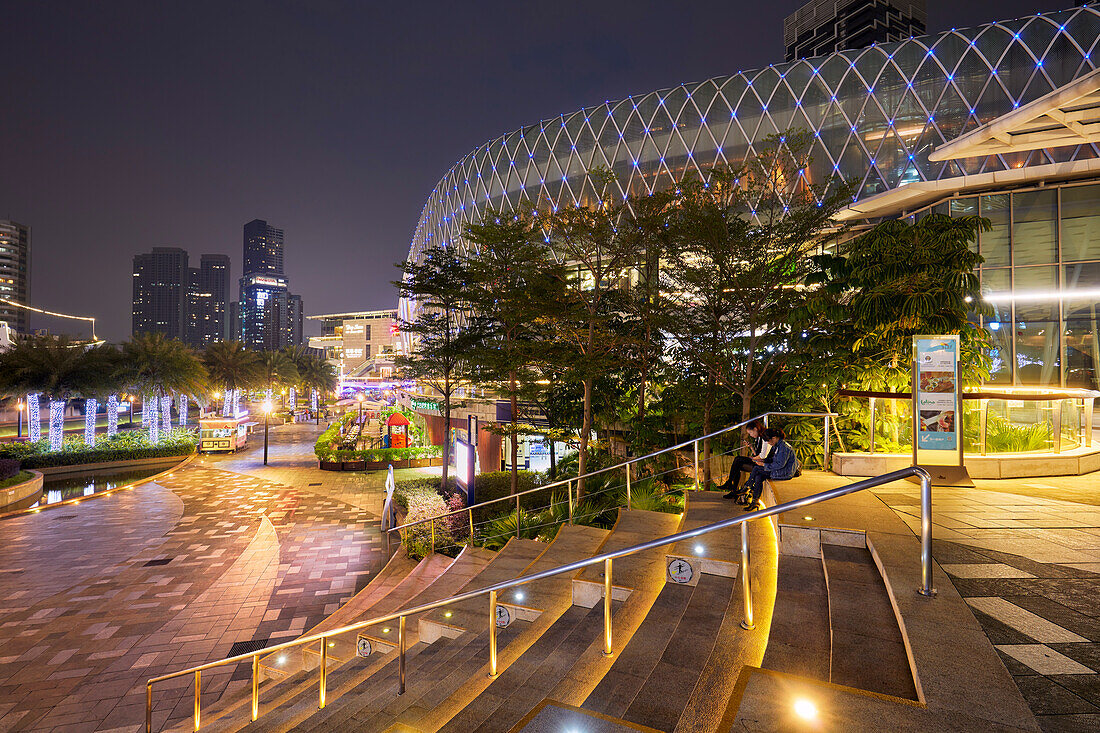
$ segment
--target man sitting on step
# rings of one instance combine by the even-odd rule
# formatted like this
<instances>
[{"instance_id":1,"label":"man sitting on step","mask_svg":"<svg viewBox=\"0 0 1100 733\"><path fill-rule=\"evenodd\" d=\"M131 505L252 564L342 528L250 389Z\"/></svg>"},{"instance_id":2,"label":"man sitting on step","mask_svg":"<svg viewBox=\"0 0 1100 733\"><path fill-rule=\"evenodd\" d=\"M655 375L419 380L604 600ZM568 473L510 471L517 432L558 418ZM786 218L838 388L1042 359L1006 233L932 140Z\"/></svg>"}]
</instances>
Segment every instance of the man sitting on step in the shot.
<instances>
[{"instance_id":1,"label":"man sitting on step","mask_svg":"<svg viewBox=\"0 0 1100 733\"><path fill-rule=\"evenodd\" d=\"M755 466L750 473L744 489L750 494L749 502L744 511L753 511L761 509L760 499L764 480L778 481L791 479L800 474L800 466L792 448L784 439L784 434L779 429L765 429L762 435L763 439L772 447L766 458L753 458Z\"/></svg>"}]
</instances>

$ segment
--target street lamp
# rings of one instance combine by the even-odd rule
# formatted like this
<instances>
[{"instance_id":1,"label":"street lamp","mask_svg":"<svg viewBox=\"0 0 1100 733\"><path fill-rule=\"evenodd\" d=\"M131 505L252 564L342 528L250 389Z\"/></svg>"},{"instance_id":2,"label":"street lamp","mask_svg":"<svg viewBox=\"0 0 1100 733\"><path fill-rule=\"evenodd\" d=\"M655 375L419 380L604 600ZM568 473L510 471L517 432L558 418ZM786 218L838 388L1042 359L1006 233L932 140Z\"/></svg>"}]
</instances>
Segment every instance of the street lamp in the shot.
<instances>
[{"instance_id":1,"label":"street lamp","mask_svg":"<svg viewBox=\"0 0 1100 733\"><path fill-rule=\"evenodd\" d=\"M362 424L363 418L362 412L363 406L364 396L361 392L357 394L357 398L359 409L358 422Z\"/></svg>"},{"instance_id":2,"label":"street lamp","mask_svg":"<svg viewBox=\"0 0 1100 733\"><path fill-rule=\"evenodd\" d=\"M263 462L265 466L268 465L268 448L269 442L268 438L269 434L269 416L272 410L272 404L270 400L263 402L264 424L264 458Z\"/></svg>"},{"instance_id":3,"label":"street lamp","mask_svg":"<svg viewBox=\"0 0 1100 733\"><path fill-rule=\"evenodd\" d=\"M21 440L22 434L22 412L24 408L24 404L21 400L17 404L18 409L17 418L17 438Z\"/></svg>"}]
</instances>

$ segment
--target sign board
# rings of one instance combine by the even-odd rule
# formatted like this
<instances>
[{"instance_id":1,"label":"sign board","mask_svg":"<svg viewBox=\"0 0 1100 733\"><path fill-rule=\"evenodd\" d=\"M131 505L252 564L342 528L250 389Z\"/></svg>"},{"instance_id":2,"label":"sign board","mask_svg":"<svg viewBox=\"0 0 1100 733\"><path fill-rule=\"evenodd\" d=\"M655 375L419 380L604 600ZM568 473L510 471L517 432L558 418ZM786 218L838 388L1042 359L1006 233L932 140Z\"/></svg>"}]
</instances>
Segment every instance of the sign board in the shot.
<instances>
[{"instance_id":1,"label":"sign board","mask_svg":"<svg viewBox=\"0 0 1100 733\"><path fill-rule=\"evenodd\" d=\"M356 648L356 656L362 658L369 657L372 652L372 646L370 640L366 637L360 634L361 635L357 635Z\"/></svg>"},{"instance_id":2,"label":"sign board","mask_svg":"<svg viewBox=\"0 0 1100 733\"><path fill-rule=\"evenodd\" d=\"M959 336L914 336L913 343L912 384L913 400L913 465L936 466L963 466L962 386L959 365L960 349Z\"/></svg>"},{"instance_id":3,"label":"sign board","mask_svg":"<svg viewBox=\"0 0 1100 733\"><path fill-rule=\"evenodd\" d=\"M475 476L476 460L475 447L460 438L454 442L453 451L455 466L455 476L458 486L466 493L467 501L467 506L472 506L475 502Z\"/></svg>"},{"instance_id":4,"label":"sign board","mask_svg":"<svg viewBox=\"0 0 1100 733\"><path fill-rule=\"evenodd\" d=\"M683 584L690 583L694 574L691 564L680 558L674 558L668 565L667 570L669 579L676 583Z\"/></svg>"},{"instance_id":5,"label":"sign board","mask_svg":"<svg viewBox=\"0 0 1100 733\"><path fill-rule=\"evenodd\" d=\"M496 626L500 628L504 628L510 625L512 618L510 610L505 605L497 605L496 608L496 619L495 617Z\"/></svg>"},{"instance_id":6,"label":"sign board","mask_svg":"<svg viewBox=\"0 0 1100 733\"><path fill-rule=\"evenodd\" d=\"M436 411L440 410L440 406L437 401L425 398L417 397L412 397L410 400L410 404L412 409L417 411L426 410Z\"/></svg>"}]
</instances>

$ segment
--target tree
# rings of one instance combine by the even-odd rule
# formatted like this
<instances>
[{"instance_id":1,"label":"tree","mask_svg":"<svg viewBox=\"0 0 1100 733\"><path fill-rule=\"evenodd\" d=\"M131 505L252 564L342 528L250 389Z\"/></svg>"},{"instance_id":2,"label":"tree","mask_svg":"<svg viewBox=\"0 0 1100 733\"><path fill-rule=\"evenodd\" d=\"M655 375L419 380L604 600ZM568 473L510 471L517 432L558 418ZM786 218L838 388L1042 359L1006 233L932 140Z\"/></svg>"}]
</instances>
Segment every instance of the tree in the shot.
<instances>
[{"instance_id":1,"label":"tree","mask_svg":"<svg viewBox=\"0 0 1100 733\"><path fill-rule=\"evenodd\" d=\"M335 367L325 359L314 354L307 353L304 358L296 363L301 384L306 388L313 389L322 394L334 392L337 388L339 380Z\"/></svg>"},{"instance_id":2,"label":"tree","mask_svg":"<svg viewBox=\"0 0 1100 733\"><path fill-rule=\"evenodd\" d=\"M110 350L97 349L74 343L66 337L40 336L18 341L12 348L0 355L0 389L7 395L19 397L33 393L42 393L50 400L51 426L62 417L70 399L96 392L104 386L110 372ZM51 431L51 451L60 449L61 434Z\"/></svg>"},{"instance_id":3,"label":"tree","mask_svg":"<svg viewBox=\"0 0 1100 733\"><path fill-rule=\"evenodd\" d=\"M885 221L845 244L841 251L812 257L813 270L804 279L812 294L799 314L806 337L805 370L809 379L800 397L820 385L835 394L836 388L845 384L865 390L905 392L910 388L912 337L919 334L960 335L960 367L965 385L975 387L987 377L990 365L988 333L977 322L977 315L992 312L982 299L975 269L984 259L969 248L978 232L990 229L990 220L973 216L953 217L931 213L915 223L903 220ZM849 415L862 422L861 409ZM860 429L857 440L867 433Z\"/></svg>"},{"instance_id":4,"label":"tree","mask_svg":"<svg viewBox=\"0 0 1100 733\"><path fill-rule=\"evenodd\" d=\"M230 401L233 391L250 388L259 384L259 372L256 354L243 346L239 341L211 343L204 351L203 360L212 383L224 389L225 400Z\"/></svg>"},{"instance_id":5,"label":"tree","mask_svg":"<svg viewBox=\"0 0 1100 733\"><path fill-rule=\"evenodd\" d=\"M121 346L119 366L115 376L141 394L154 396L158 399L174 393L197 395L205 393L209 384L207 371L197 354L180 341L169 338L159 333L142 333L135 336Z\"/></svg>"},{"instance_id":6,"label":"tree","mask_svg":"<svg viewBox=\"0 0 1100 733\"><path fill-rule=\"evenodd\" d=\"M295 362L283 351L264 351L257 354L256 368L259 379L270 396L276 385L289 384L295 383L299 376Z\"/></svg>"},{"instance_id":7,"label":"tree","mask_svg":"<svg viewBox=\"0 0 1100 733\"><path fill-rule=\"evenodd\" d=\"M669 324L671 302L661 288L661 263L671 249L670 210L676 194L672 191L661 191L645 196L630 197L628 210L619 226L626 246L633 249L637 265L635 278L626 301L626 323L631 335L625 352L629 363L637 374L634 417L632 421L633 441L638 444L652 434L647 422L647 405L652 396L650 386L653 376L659 372L665 353L665 333Z\"/></svg>"},{"instance_id":8,"label":"tree","mask_svg":"<svg viewBox=\"0 0 1100 733\"><path fill-rule=\"evenodd\" d=\"M398 288L400 297L417 301L419 306L415 321L400 321L400 329L412 337L410 354L399 356L395 361L395 366L404 379L412 379L441 396L440 412L444 422L442 488L446 488L449 474L451 417L453 396L468 376L468 351L476 344L477 334L470 328L462 328L469 313L464 293L468 280L466 265L450 248L434 247L423 252L420 261L409 260L396 264L403 272L402 279L393 283Z\"/></svg>"},{"instance_id":9,"label":"tree","mask_svg":"<svg viewBox=\"0 0 1100 733\"><path fill-rule=\"evenodd\" d=\"M467 227L465 238L476 247L476 254L467 258L466 269L469 278L466 293L479 339L477 347L470 353L470 361L477 368L479 381L490 382L510 400L510 415L505 434L509 437L511 470L511 493L518 492L518 443L521 431L520 394L536 377L531 364L538 360L540 341L536 324L544 310L544 304L559 299L564 279L562 270L552 259L544 236L533 216L523 211L511 217L502 217Z\"/></svg>"},{"instance_id":10,"label":"tree","mask_svg":"<svg viewBox=\"0 0 1100 733\"><path fill-rule=\"evenodd\" d=\"M564 208L543 217L543 225L555 254L568 266L568 285L560 302L547 304L554 309L547 316L555 323L556 337L573 347L576 358L571 360L571 375L583 388L583 416L579 438L578 475L583 476L586 470L588 445L593 427L593 385L596 377L615 367L621 359L625 337L623 325L630 273L635 266L637 254L633 241L623 236L617 225L624 211L623 205L614 201L611 193L613 177L609 172L596 171L590 174L600 196L592 206L578 205ZM584 494L584 478L578 481L579 496Z\"/></svg>"},{"instance_id":11,"label":"tree","mask_svg":"<svg viewBox=\"0 0 1100 733\"><path fill-rule=\"evenodd\" d=\"M667 270L667 289L680 295L675 327L679 357L694 362L703 378L702 410L704 434L713 431L712 417L720 385L730 390L739 400L742 421L751 415L753 398L771 384L783 366L779 357L787 352L791 338L790 320L804 297L797 287L807 269L808 257L823 248L834 227L832 217L848 200L847 189L830 182L818 187L810 186L803 175L810 164L808 134L790 132L767 139L764 148L741 169L713 168L707 180L681 181L673 223L671 266ZM705 481L710 481L710 439L704 441Z\"/></svg>"}]
</instances>

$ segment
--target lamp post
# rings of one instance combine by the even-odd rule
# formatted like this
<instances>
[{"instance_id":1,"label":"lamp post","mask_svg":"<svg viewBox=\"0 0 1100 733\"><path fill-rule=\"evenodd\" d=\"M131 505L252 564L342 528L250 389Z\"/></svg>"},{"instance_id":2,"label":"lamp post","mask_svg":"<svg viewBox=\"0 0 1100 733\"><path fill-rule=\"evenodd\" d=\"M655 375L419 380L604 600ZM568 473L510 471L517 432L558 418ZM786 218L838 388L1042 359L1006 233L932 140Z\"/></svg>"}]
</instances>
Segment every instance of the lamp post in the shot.
<instances>
[{"instance_id":1,"label":"lamp post","mask_svg":"<svg viewBox=\"0 0 1100 733\"><path fill-rule=\"evenodd\" d=\"M272 410L272 403L268 401L263 402L264 424L264 458L263 462L265 466L268 465L269 427L269 416Z\"/></svg>"},{"instance_id":2,"label":"lamp post","mask_svg":"<svg viewBox=\"0 0 1100 733\"><path fill-rule=\"evenodd\" d=\"M281 391L281 407L284 408L286 407L286 397L287 391L285 387Z\"/></svg>"},{"instance_id":3,"label":"lamp post","mask_svg":"<svg viewBox=\"0 0 1100 733\"><path fill-rule=\"evenodd\" d=\"M364 396L361 392L357 394L358 408L359 409L358 422L361 423L363 422L363 413L362 415Z\"/></svg>"},{"instance_id":4,"label":"lamp post","mask_svg":"<svg viewBox=\"0 0 1100 733\"><path fill-rule=\"evenodd\" d=\"M21 400L17 404L18 409L17 416L17 439L21 439L22 435L22 413L24 408L24 404Z\"/></svg>"}]
</instances>

